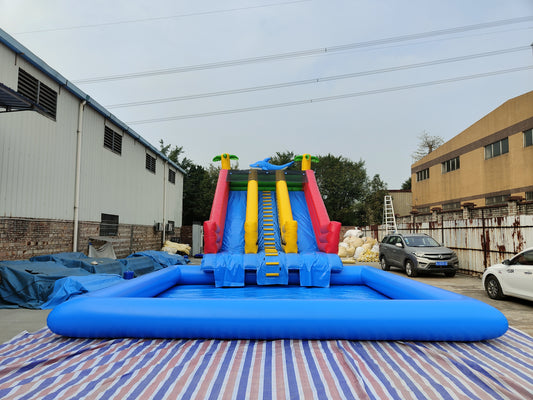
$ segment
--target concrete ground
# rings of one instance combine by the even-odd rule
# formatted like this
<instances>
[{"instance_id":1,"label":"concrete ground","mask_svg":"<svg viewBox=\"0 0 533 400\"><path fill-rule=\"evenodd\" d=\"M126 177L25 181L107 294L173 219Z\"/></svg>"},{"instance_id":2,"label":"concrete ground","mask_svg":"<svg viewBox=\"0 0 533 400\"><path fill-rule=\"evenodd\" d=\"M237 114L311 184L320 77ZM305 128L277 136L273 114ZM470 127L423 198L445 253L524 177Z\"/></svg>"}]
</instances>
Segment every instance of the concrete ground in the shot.
<instances>
[{"instance_id":1,"label":"concrete ground","mask_svg":"<svg viewBox=\"0 0 533 400\"><path fill-rule=\"evenodd\" d=\"M533 336L533 302L518 299L510 298L500 301L490 299L482 287L480 278L467 275L458 274L452 278L447 278L442 275L431 275L414 278L418 281L477 299L482 301L500 310L508 319L509 325ZM51 310L6 309L0 309L0 343L4 343L23 331L34 332L46 326L46 318ZM404 272L393 268L390 272L400 275L405 276ZM378 263L362 263L376 268L380 268Z\"/></svg>"}]
</instances>

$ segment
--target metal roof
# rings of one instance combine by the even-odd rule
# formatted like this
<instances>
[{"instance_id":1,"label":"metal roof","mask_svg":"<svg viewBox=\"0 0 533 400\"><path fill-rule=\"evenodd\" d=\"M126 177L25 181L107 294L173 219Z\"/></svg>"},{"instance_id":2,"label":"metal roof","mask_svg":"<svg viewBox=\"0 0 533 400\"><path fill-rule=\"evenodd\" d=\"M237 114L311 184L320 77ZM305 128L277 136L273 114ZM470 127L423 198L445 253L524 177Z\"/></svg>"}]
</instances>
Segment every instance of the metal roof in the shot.
<instances>
[{"instance_id":1,"label":"metal roof","mask_svg":"<svg viewBox=\"0 0 533 400\"><path fill-rule=\"evenodd\" d=\"M37 104L23 95L17 92L1 83L0 84L0 108L4 108L4 111L0 111L0 113L5 112L9 112L30 110L37 111L44 114L45 110Z\"/></svg>"},{"instance_id":2,"label":"metal roof","mask_svg":"<svg viewBox=\"0 0 533 400\"><path fill-rule=\"evenodd\" d=\"M75 96L81 100L85 100L87 104L100 114L125 132L130 136L145 146L182 173L185 174L184 170L168 158L164 154L131 128L112 114L105 108L47 64L6 32L0 28L0 42L32 65ZM29 100L0 83L2 87L0 90L0 107L4 107L2 101L6 102L8 107L10 103L23 107L30 107L26 104ZM13 93L19 95L14 97ZM3 88L9 89L5 91Z\"/></svg>"}]
</instances>

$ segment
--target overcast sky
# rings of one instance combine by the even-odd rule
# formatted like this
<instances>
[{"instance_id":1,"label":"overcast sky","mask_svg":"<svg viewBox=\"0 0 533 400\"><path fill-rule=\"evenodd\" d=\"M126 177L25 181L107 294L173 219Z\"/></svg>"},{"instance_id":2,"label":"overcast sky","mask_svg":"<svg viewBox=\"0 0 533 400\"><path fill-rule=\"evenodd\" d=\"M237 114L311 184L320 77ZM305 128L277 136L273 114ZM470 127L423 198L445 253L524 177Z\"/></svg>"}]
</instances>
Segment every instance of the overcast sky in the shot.
<instances>
[{"instance_id":1,"label":"overcast sky","mask_svg":"<svg viewBox=\"0 0 533 400\"><path fill-rule=\"evenodd\" d=\"M215 155L226 152L239 156L242 170L255 161L282 152L342 155L354 161L364 160L370 177L378 173L391 189L398 189L410 175L411 157L424 131L449 140L507 100L533 89L532 61L533 17L533 0L305 0L299 1L267 0L186 0L91 0L0 0L0 27L105 107L145 101L150 104L110 108L111 112L158 148L160 138L169 144L184 146L185 156L206 167ZM178 98L173 101L154 102L154 100ZM132 79L129 74L148 73ZM501 21L493 26L480 25ZM425 62L431 65L412 67ZM514 72L498 72L522 68Z\"/></svg>"}]
</instances>

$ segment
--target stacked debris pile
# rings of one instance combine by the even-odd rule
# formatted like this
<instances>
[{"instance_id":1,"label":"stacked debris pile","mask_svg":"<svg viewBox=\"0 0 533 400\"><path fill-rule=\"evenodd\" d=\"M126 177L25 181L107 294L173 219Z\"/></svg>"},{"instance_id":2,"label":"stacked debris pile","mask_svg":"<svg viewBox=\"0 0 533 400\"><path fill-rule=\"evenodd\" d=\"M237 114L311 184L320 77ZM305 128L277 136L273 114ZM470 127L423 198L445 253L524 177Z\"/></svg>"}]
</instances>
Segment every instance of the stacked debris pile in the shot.
<instances>
[{"instance_id":1,"label":"stacked debris pile","mask_svg":"<svg viewBox=\"0 0 533 400\"><path fill-rule=\"evenodd\" d=\"M347 259L352 259L357 262L379 262L379 245L377 240L373 238L363 236L363 232L356 228L348 230L345 234L343 241L339 243L338 255L342 258Z\"/></svg>"}]
</instances>

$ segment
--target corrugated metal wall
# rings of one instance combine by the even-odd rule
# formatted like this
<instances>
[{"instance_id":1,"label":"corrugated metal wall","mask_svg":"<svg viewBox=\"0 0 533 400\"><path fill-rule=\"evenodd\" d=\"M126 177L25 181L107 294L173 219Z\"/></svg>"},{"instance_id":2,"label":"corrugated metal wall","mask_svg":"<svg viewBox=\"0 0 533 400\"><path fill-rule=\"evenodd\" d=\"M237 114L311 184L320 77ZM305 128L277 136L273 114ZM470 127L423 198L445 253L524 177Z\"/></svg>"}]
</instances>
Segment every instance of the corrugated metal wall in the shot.
<instances>
[{"instance_id":1,"label":"corrugated metal wall","mask_svg":"<svg viewBox=\"0 0 533 400\"><path fill-rule=\"evenodd\" d=\"M0 122L0 187L1 211L4 216L19 216L37 218L72 219L73 211L74 179L73 166L75 155L70 149L75 149L77 113L71 99L67 99L63 94L58 99L58 117L56 121L35 112L26 111L2 114ZM22 60L18 60L18 64L58 92L58 86L41 75ZM9 66L17 77L18 70L13 57ZM3 59L0 68L7 68Z\"/></svg>"},{"instance_id":2,"label":"corrugated metal wall","mask_svg":"<svg viewBox=\"0 0 533 400\"><path fill-rule=\"evenodd\" d=\"M98 114L88 107L84 114L84 122L81 187L80 220L99 220L101 213L114 214L119 215L120 223L132 223L148 225L158 222L162 222L163 212L163 192L166 185L166 220L174 220L177 226L181 225L181 199L182 173L176 173L176 184L168 183L168 168L162 159L157 158L155 174L147 169L145 164L146 148L125 133L122 139L122 150L120 155L103 147L104 139L105 120ZM107 125L116 132L123 134L118 127L111 125Z\"/></svg>"},{"instance_id":3,"label":"corrugated metal wall","mask_svg":"<svg viewBox=\"0 0 533 400\"><path fill-rule=\"evenodd\" d=\"M32 111L2 113L0 120L0 215L10 217L38 218L72 220L74 211L74 193L79 99L66 90L62 89L53 81L20 58L16 59L13 53L0 46L0 67L2 82L15 90L19 66L59 93L56 121ZM166 187L166 220L174 220L176 226L181 226L183 175L177 170L175 184L168 182L168 172L163 160L157 156L156 174L145 169L146 147L127 134L123 136L122 154L118 155L103 147L105 118L86 105L84 112L81 166L80 204L79 215L80 221L100 221L101 213L119 215L119 223L147 225L163 221L163 188ZM122 133L120 129L113 127L117 132Z\"/></svg>"},{"instance_id":4,"label":"corrugated metal wall","mask_svg":"<svg viewBox=\"0 0 533 400\"><path fill-rule=\"evenodd\" d=\"M409 223L398 224L398 232L403 233L426 233L453 250L459 255L460 269L470 273L479 274L483 273L486 267L500 262L529 247L533 247L533 215L517 215L510 216L449 220L435 222ZM385 233L384 227L380 226L378 230L378 238L380 242ZM372 231L375 237L375 230L368 228L360 228L369 235Z\"/></svg>"}]
</instances>

